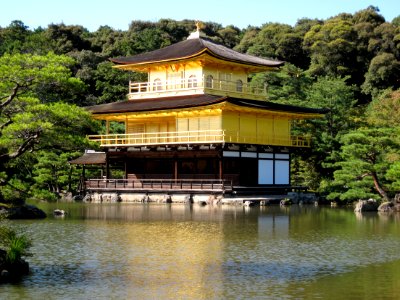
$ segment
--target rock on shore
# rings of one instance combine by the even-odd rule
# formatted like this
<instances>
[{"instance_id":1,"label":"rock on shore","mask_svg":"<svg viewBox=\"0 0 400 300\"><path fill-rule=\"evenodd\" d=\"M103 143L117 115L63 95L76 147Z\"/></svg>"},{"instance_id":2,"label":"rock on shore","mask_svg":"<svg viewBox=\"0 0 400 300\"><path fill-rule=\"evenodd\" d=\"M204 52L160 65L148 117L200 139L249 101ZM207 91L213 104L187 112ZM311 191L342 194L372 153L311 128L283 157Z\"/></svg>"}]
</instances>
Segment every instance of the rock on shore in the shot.
<instances>
[{"instance_id":1,"label":"rock on shore","mask_svg":"<svg viewBox=\"0 0 400 300\"><path fill-rule=\"evenodd\" d=\"M400 212L400 203L387 202L384 202L378 207L378 211L381 212Z\"/></svg>"},{"instance_id":2,"label":"rock on shore","mask_svg":"<svg viewBox=\"0 0 400 300\"><path fill-rule=\"evenodd\" d=\"M354 211L357 212L376 211L378 210L379 203L375 200L374 199L371 199L367 200L359 200L356 204Z\"/></svg>"},{"instance_id":3,"label":"rock on shore","mask_svg":"<svg viewBox=\"0 0 400 300\"><path fill-rule=\"evenodd\" d=\"M0 214L5 214L8 219L42 219L47 217L46 213L40 209L35 206L26 204L18 206L8 207L0 204Z\"/></svg>"}]
</instances>

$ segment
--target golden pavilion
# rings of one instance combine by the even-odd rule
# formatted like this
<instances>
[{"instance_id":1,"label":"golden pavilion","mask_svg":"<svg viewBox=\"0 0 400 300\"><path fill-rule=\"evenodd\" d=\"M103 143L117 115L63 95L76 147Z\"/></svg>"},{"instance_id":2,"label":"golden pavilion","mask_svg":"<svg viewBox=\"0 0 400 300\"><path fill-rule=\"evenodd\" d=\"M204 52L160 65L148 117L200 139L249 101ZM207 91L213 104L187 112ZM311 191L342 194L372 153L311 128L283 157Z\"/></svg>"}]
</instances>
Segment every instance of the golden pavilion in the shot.
<instances>
[{"instance_id":1,"label":"golden pavilion","mask_svg":"<svg viewBox=\"0 0 400 300\"><path fill-rule=\"evenodd\" d=\"M261 58L237 52L201 36L199 29L185 40L161 49L128 57L120 57L111 59L117 69L147 73L147 82L129 82L128 100L88 107L94 118L106 122L106 134L94 135L89 138L99 143L104 152L88 154L75 163L86 164L90 155L98 164L105 164L105 178L87 181L87 188L96 190L163 191L167 190L201 192L230 192L238 189L290 187L290 154L293 147L310 147L310 138L291 134L291 128L293 121L324 116L324 110L278 104L267 101L267 88L255 88L248 82L249 74L277 70L284 62ZM124 123L124 133L110 133L111 122ZM112 178L110 171L111 166L118 166L123 172L123 178Z\"/></svg>"}]
</instances>

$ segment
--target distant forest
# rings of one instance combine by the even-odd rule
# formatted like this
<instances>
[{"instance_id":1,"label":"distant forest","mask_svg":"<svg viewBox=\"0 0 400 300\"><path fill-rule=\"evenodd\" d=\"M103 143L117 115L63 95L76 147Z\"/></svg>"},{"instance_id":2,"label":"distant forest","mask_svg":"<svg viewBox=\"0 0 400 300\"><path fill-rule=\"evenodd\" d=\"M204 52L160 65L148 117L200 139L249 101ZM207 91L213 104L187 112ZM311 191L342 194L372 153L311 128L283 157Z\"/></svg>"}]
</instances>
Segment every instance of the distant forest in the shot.
<instances>
[{"instance_id":1,"label":"distant forest","mask_svg":"<svg viewBox=\"0 0 400 300\"><path fill-rule=\"evenodd\" d=\"M400 16L387 23L377 7L370 6L353 14L343 13L325 20L302 18L294 26L278 23L266 23L260 27L249 26L243 30L231 25L225 27L218 23L204 22L202 31L210 39L242 53L285 61L285 65L278 71L254 75L249 79L252 85L266 85L268 89L268 101L302 106L327 108L331 110L324 118L293 124L296 133L312 136L313 146L309 149L294 150L292 165L292 184L307 186L330 200L351 201L362 198L393 199L400 189ZM15 202L24 199L43 199L54 200L62 194L75 189L80 173L68 165L67 161L77 156L87 147L94 147L85 138L86 134L100 130L100 125L90 119L89 115L82 107L126 99L128 81L147 81L147 75L113 69L109 58L133 55L161 48L186 39L195 29L195 20L176 21L163 18L157 22L132 21L127 31L117 30L103 25L94 33L79 25L51 24L46 28L29 29L29 25L17 20L0 31L0 202Z\"/></svg>"}]
</instances>

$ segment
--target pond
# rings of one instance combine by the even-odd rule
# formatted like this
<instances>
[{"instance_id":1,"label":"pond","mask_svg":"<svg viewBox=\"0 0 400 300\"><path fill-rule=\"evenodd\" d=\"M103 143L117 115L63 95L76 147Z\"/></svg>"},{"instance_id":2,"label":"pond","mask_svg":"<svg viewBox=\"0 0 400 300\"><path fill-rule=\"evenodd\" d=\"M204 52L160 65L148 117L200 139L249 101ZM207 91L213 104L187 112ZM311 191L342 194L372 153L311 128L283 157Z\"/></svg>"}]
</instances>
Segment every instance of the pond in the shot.
<instances>
[{"instance_id":1,"label":"pond","mask_svg":"<svg viewBox=\"0 0 400 300\"><path fill-rule=\"evenodd\" d=\"M384 215L376 213L356 215L351 209L340 209L327 207L295 206L284 208L277 206L259 207L209 206L170 204L39 204L50 216L44 220L11 221L12 226L27 233L33 241L32 256L28 258L32 273L17 284L7 284L0 286L0 299L275 299L356 299L397 298L400 287L400 214ZM52 217L51 212L56 208L65 209L70 213L64 217Z\"/></svg>"}]
</instances>

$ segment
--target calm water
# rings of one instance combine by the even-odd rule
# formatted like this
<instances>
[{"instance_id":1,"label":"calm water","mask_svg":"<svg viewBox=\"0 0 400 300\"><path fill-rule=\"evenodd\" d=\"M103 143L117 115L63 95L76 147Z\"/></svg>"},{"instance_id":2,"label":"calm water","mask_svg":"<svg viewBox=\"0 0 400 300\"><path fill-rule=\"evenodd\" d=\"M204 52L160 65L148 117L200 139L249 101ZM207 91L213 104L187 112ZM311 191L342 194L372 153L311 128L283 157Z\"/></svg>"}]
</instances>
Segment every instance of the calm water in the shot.
<instances>
[{"instance_id":1,"label":"calm water","mask_svg":"<svg viewBox=\"0 0 400 300\"><path fill-rule=\"evenodd\" d=\"M40 221L13 221L12 226L27 231L33 240L33 256L28 258L33 273L18 284L0 285L0 299L378 299L393 299L399 297L400 283L400 215L354 214L351 210L309 206L284 208L276 207L259 208L194 206L181 205L103 204L41 204L43 209L50 213L54 208L63 208L70 212L69 216L62 218L51 217Z\"/></svg>"}]
</instances>

